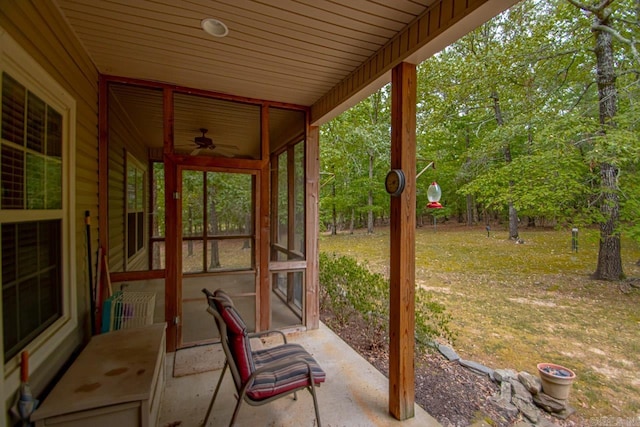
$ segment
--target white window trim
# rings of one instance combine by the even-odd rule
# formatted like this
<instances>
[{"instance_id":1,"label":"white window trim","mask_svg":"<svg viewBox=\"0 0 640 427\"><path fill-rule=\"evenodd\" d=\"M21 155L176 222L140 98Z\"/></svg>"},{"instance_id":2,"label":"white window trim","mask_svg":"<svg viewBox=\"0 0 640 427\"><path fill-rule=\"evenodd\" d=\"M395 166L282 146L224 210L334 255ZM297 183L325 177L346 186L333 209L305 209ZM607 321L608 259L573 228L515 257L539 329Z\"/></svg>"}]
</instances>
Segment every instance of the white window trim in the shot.
<instances>
[{"instance_id":1,"label":"white window trim","mask_svg":"<svg viewBox=\"0 0 640 427\"><path fill-rule=\"evenodd\" d=\"M63 166L62 187L63 191L62 226L63 243L62 280L62 316L25 347L29 354L30 374L45 365L62 344L78 328L76 264L75 201L75 178L76 100L59 84L0 27L0 73L6 71L29 90L63 115L63 144L62 148ZM3 388L4 398L10 396L18 390L20 383L19 354L5 362L0 384L4 381ZM7 221L35 219L35 215L42 220L44 211L25 211L13 212L0 210L0 220ZM0 330L3 330L2 319L2 306L0 303ZM4 354L3 340L0 340L0 354Z\"/></svg>"}]
</instances>

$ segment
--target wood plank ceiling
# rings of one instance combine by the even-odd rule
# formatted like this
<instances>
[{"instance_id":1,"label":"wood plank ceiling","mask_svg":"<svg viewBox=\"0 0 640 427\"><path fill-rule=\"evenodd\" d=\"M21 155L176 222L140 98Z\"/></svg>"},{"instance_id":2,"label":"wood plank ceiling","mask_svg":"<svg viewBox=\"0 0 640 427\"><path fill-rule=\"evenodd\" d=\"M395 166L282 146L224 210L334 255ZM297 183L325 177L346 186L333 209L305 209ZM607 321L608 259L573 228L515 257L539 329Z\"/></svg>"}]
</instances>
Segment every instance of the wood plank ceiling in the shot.
<instances>
[{"instance_id":1,"label":"wood plank ceiling","mask_svg":"<svg viewBox=\"0 0 640 427\"><path fill-rule=\"evenodd\" d=\"M350 0L333 2L313 0L291 1L207 0L57 0L59 6L94 61L101 73L159 81L246 97L284 102L309 106L374 53L399 31L423 12L427 5L435 1L378 1ZM223 38L217 38L205 33L200 26L203 18L217 18L229 27L229 35Z\"/></svg>"},{"instance_id":2,"label":"wood plank ceiling","mask_svg":"<svg viewBox=\"0 0 640 427\"><path fill-rule=\"evenodd\" d=\"M160 82L247 98L312 107L312 123L320 124L337 115L390 81L390 69L401 61L420 62L517 1L512 0L51 0L57 5L102 74ZM160 106L154 105L147 124L142 116L135 119L149 146L162 146L161 122L156 122ZM215 18L225 23L230 31L223 39L203 32L200 24L204 18ZM192 141L201 127L218 128L215 124L194 121L185 125L185 134L176 135L176 141ZM121 91L119 98L125 109L135 105L140 109L143 96L130 91ZM253 156L252 149L239 155ZM219 141L233 145L237 142Z\"/></svg>"}]
</instances>

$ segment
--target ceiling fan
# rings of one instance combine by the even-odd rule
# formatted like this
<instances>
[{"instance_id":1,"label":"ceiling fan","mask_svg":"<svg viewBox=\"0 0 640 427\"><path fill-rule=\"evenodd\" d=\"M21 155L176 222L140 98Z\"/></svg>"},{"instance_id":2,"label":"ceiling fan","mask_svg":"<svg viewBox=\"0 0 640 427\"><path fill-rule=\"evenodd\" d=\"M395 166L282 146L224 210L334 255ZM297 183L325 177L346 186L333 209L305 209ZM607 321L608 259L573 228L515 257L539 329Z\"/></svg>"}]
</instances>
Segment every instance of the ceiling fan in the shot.
<instances>
[{"instance_id":1,"label":"ceiling fan","mask_svg":"<svg viewBox=\"0 0 640 427\"><path fill-rule=\"evenodd\" d=\"M206 136L208 129L204 128L200 128L201 136L195 136L194 141L197 147L192 151L191 151L190 155L198 155L203 150L218 150L219 153L228 157L233 157L232 154L225 155L222 151L234 150L238 150L238 146L227 144L222 144L214 143L212 139Z\"/></svg>"}]
</instances>

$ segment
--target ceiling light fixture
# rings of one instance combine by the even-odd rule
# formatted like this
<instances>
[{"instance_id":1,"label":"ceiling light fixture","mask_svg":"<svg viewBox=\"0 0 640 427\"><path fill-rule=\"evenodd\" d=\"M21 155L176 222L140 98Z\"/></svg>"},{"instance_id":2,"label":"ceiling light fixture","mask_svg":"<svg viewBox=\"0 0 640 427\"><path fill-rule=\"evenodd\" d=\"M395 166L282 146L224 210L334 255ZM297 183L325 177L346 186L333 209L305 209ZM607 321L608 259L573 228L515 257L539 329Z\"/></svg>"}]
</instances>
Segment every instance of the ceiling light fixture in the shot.
<instances>
[{"instance_id":1,"label":"ceiling light fixture","mask_svg":"<svg viewBox=\"0 0 640 427\"><path fill-rule=\"evenodd\" d=\"M206 18L201 21L201 28L207 33L215 37L225 37L229 32L228 28L224 23L217 19L211 18Z\"/></svg>"}]
</instances>

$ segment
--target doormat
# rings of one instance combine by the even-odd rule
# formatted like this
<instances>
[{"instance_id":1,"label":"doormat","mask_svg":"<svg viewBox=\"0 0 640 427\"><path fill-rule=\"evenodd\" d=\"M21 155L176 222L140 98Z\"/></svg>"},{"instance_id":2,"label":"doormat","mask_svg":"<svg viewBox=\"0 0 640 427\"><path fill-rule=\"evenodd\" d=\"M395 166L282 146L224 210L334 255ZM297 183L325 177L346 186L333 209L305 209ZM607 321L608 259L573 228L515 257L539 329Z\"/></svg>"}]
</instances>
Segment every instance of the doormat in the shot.
<instances>
[{"instance_id":1,"label":"doormat","mask_svg":"<svg viewBox=\"0 0 640 427\"><path fill-rule=\"evenodd\" d=\"M177 350L175 354L173 372L173 377L179 377L196 374L204 372L222 369L225 361L225 354L220 344L213 344L198 346Z\"/></svg>"}]
</instances>

